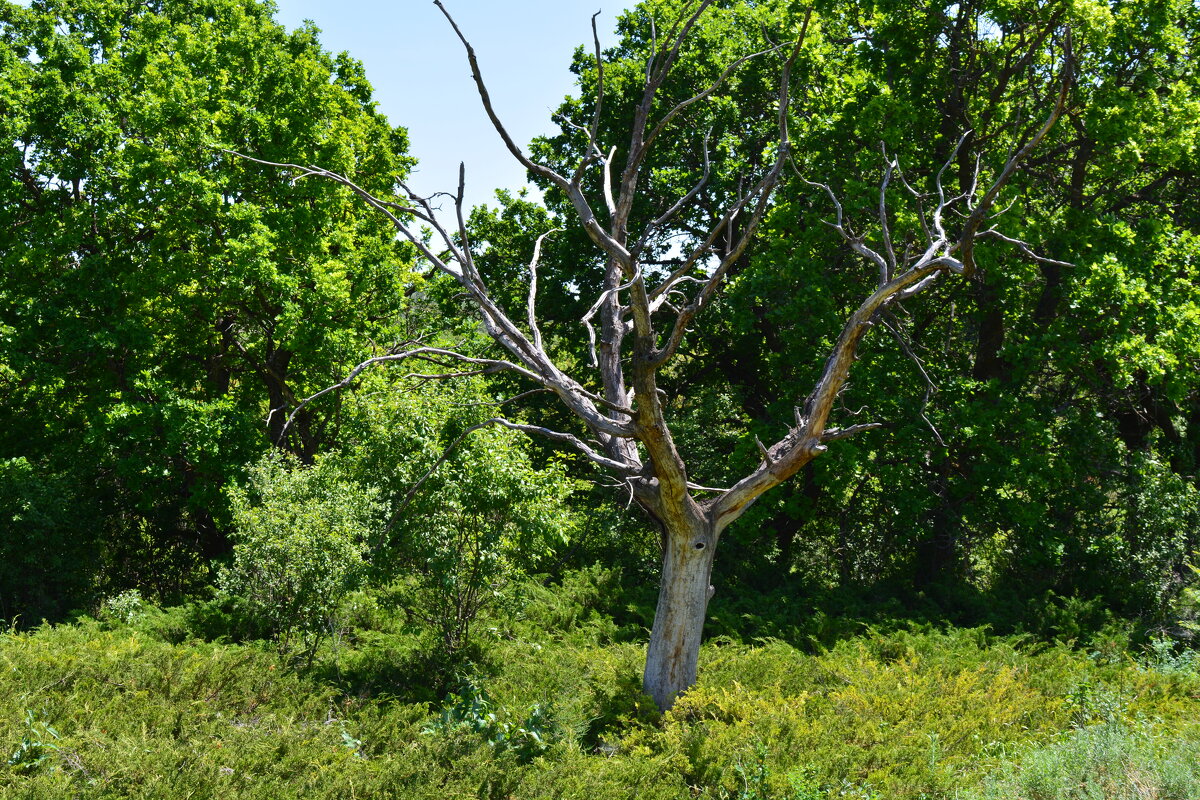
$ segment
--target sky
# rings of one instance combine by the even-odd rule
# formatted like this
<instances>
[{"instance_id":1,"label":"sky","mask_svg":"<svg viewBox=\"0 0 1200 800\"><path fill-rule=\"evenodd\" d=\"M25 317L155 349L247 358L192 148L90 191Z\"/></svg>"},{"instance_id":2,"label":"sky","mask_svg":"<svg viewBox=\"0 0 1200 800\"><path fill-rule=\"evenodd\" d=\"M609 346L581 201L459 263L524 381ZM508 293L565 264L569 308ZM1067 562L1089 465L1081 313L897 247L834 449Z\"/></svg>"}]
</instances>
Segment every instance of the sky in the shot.
<instances>
[{"instance_id":1,"label":"sky","mask_svg":"<svg viewBox=\"0 0 1200 800\"><path fill-rule=\"evenodd\" d=\"M279 22L292 29L311 19L321 29L320 42L330 52L346 51L363 62L380 110L393 124L408 127L411 153L419 162L410 184L420 194L455 190L460 160L466 164L466 199L468 206L490 201L496 188L518 189L525 185L525 172L504 147L481 107L462 46L444 17L431 0L277 0ZM568 70L575 47L586 43L591 50L590 15L601 10L597 23L602 45L613 43L612 31L621 6L606 0L492 0L442 0L475 49L496 111L517 143L523 146L536 135L556 131L549 117L574 86L575 76Z\"/></svg>"}]
</instances>

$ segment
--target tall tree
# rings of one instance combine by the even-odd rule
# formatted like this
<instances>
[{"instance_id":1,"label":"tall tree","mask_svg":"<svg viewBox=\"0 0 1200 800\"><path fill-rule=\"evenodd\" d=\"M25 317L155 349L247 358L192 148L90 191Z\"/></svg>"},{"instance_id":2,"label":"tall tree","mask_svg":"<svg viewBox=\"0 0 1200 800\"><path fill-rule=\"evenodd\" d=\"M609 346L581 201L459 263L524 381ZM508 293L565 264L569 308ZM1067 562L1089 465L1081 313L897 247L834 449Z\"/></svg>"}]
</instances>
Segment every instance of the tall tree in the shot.
<instances>
[{"instance_id":1,"label":"tall tree","mask_svg":"<svg viewBox=\"0 0 1200 800\"><path fill-rule=\"evenodd\" d=\"M613 473L662 529L663 573L644 677L645 690L665 709L694 679L716 545L723 531L764 493L788 480L836 441L879 426L876 422L834 428L831 418L863 336L884 311L936 284L943 274L975 275L975 243L993 234L993 209L1002 191L1052 127L1064 108L1071 66L1060 20L1048 22L1044 34L1028 42L1026 58L1039 61L1044 75L1039 104L1045 121L1026 129L1021 146L986 170L976 165L964 192L949 190L942 176L958 163L963 141L950 149L950 160L924 193L906 184L895 161L885 160L877 198L878 244L853 232L833 189L814 183L828 197L833 229L850 249L876 267L877 279L844 321L821 374L806 398L800 399L786 434L769 446L759 443L761 461L725 489L694 484L669 422L670 404L660 391L659 377L679 359L695 326L741 261L770 206L772 195L792 157L793 75L813 84L821 79L812 56L823 40L818 14L805 10L782 44L763 42L761 49L727 60L713 84L671 96L677 80L688 86L689 74L676 68L701 52L691 39L698 28L753 6L702 1L649 5L633 15L650 47L649 58L635 70L623 69L608 77L598 43L591 119L574 120L583 144L578 162L565 171L531 159L510 137L492 105L475 52L447 12L464 45L484 108L513 156L569 201L574 220L601 255L598 280L579 289L594 299L583 319L591 368L554 356L538 323L539 249L550 232L542 234L529 265L524 308L505 310L481 274L462 207L461 177L455 222L443 225L429 201L409 192L406 204L379 197L339 173L322 167L277 163L300 174L325 176L354 189L364 201L384 214L432 267L456 281L480 313L485 330L506 354L489 359L425 345L365 361L338 385L345 386L371 364L410 358L458 361L468 370L509 371L554 394L584 427L584 435L498 416L486 422L551 438ZM689 136L690 112L705 105L745 65L771 59L776 66L772 135L757 160L746 163L743 174L726 182L717 213L705 207L714 164L706 149L696 186L669 200L644 189L652 157ZM610 144L600 138L600 114L612 95L631 94L629 141ZM659 257L673 234L688 230L679 219L700 227L681 246L678 262L664 268ZM897 221L891 203L895 189L915 195L904 221ZM428 226L439 243L434 247L418 226Z\"/></svg>"},{"instance_id":2,"label":"tall tree","mask_svg":"<svg viewBox=\"0 0 1200 800\"><path fill-rule=\"evenodd\" d=\"M283 415L269 412L332 381L374 343L383 348L405 334L396 327L409 283L409 256L386 225L338 187L315 181L287 187L245 161L230 165L221 147L304 155L332 164L384 196L407 170L406 135L377 113L360 63L322 50L311 26L290 33L272 20L273 6L254 0L38 0L27 7L0 2L0 459L22 459L73 490L57 502L85 507L97 539L78 568L92 574L102 564L116 580L172 591L203 571L207 559L226 550L221 487L263 448L276 443L307 459L337 436L337 407L313 408L283 437ZM25 514L1 519L0 561L20 560L43 549ZM0 613L19 611L21 591L0 599ZM37 556L31 573L8 586L38 585Z\"/></svg>"},{"instance_id":3,"label":"tall tree","mask_svg":"<svg viewBox=\"0 0 1200 800\"><path fill-rule=\"evenodd\" d=\"M839 398L847 413L863 407L890 426L806 465L802 477L760 501L730 533L738 543L718 564L755 586L801 576L815 583L858 586L882 580L892 590L938 596L946 612L976 616L996 607L977 592L1098 594L1124 612L1153 613L1172 597L1200 535L1194 523L1195 353L1186 323L1197 307L1191 194L1195 185L1196 6L1180 0L1133 3L1013 3L1001 0L950 3L843 2L823 7L824 74L791 132L803 176L828 176L853 220L872 215L879 193L864 177L880 163L880 143L899 158L910 181L921 184L938 172L964 130L973 132L944 180L956 192L969 187L975 156L1019 147L1047 66L1021 55L1058 20L1072 22L1079 57L1064 119L1006 191L1004 232L1034 244L1032 255L998 240L978 257L982 266L971 281L945 281L920 302L888 311L859 350L854 382ZM732 270L719 308L688 336L689 353L660 376L694 480L715 486L733 480L759 458L753 435L766 439L792 418L793 398L805 394L833 329L857 304L867 263L828 234L828 199L789 170L753 247ZM713 215L743 167L765 151L773 91L739 69L728 89L689 117L692 140L665 144L646 163L648 195L687 190L703 172L702 138L717 142L701 208ZM755 33L788 17L787 3L742 5L737 24L698 26L674 87L716 80L724 50L751 52ZM650 52L650 32L629 15L605 74L633 73ZM565 236L549 241L542 271L578 284L599 267L571 265L579 245ZM562 134L537 143L536 154L562 171L583 149L577 128L564 124ZM578 125L590 112L596 69L581 52L574 65L584 89L559 112ZM608 102L600 120L603 141L624 142L631 119ZM1152 514L1144 502L1149 490L1170 498ZM566 199L547 185L547 201L561 211ZM609 81L628 93L629 80Z\"/></svg>"},{"instance_id":4,"label":"tall tree","mask_svg":"<svg viewBox=\"0 0 1200 800\"><path fill-rule=\"evenodd\" d=\"M1012 185L1005 233L1033 243L1042 260L1002 245L985 254L974 281L943 283L923 302L881 320L881 336L864 348L853 390L843 396L848 408L884 409L895 424L864 447L843 449L814 467L811 478L755 509L762 525L778 530L782 546L798 535L832 551L839 578L858 582L890 576L968 587L1101 594L1125 612L1152 613L1168 600L1200 535L1194 523L1194 426L1196 349L1184 330L1198 306L1194 216L1186 199L1195 186L1196 8L1191 2L1093 3L1075 23L1079 65L1064 119ZM992 148L1015 145L1022 100L1041 79L1037 63L1021 65L1008 49L1036 31L1037 15L1060 13L1057 3L1027 12L1010 4L978 0L941 15L935 8L858 3L843 15L844 37L858 15L871 10L873 22L854 35L864 79L840 92L832 112L800 147L831 175L854 175L878 138L895 153L929 126L912 108L933 107ZM774 398L804 384L806 364L778 353L802 352L821 342L823 324L855 297L853 264L814 269L835 259L809 187L795 181L778 192L780 207L768 222L760 257L775 269L750 271L730 288L729 306L739 311L701 333L741 368L726 374L743 406L755 411L751 429L768 427L790 410ZM903 153L907 172L931 172L949 145L935 135L931 153ZM870 207L874 193L850 183L846 207ZM1148 513L1143 497L1151 484L1164 493L1160 513ZM801 279L812 289L805 298L784 296L780 287ZM814 508L838 523L812 524Z\"/></svg>"}]
</instances>

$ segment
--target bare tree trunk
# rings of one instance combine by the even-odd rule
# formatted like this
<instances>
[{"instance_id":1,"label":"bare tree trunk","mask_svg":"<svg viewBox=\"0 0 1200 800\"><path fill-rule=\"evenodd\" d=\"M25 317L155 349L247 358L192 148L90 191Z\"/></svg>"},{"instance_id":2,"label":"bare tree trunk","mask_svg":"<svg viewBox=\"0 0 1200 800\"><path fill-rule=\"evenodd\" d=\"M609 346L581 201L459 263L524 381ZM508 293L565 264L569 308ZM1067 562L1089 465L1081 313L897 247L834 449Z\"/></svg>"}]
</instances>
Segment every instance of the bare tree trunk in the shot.
<instances>
[{"instance_id":1,"label":"bare tree trunk","mask_svg":"<svg viewBox=\"0 0 1200 800\"><path fill-rule=\"evenodd\" d=\"M660 591L654 622L649 642L644 677L644 688L660 709L671 708L677 695L695 684L701 636L711 592L710 581L714 552L712 533L704 523L683 524L669 527L665 536Z\"/></svg>"}]
</instances>

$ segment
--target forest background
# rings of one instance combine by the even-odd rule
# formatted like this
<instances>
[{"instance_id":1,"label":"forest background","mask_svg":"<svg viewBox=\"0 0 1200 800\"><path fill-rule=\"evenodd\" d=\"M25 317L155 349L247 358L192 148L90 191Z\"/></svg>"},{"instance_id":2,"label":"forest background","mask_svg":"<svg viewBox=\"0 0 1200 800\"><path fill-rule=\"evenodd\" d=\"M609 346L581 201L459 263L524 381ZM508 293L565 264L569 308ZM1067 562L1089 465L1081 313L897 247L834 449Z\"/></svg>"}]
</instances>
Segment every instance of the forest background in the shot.
<instances>
[{"instance_id":1,"label":"forest background","mask_svg":"<svg viewBox=\"0 0 1200 800\"><path fill-rule=\"evenodd\" d=\"M1197 219L1197 6L1187 1L817 2L792 129L795 157L753 245L661 384L696 481L714 487L750 470L791 419L872 271L828 226L830 199L802 178L829 183L854 221L876 215L886 147L913 184L928 185L944 163L955 190L969 183L977 161L994 170L1046 110L1055 64L1030 44L1071 27L1076 58L1066 113L1007 191L1002 229L1038 255L1001 241L980 245L975 279L946 282L881 318L865 341L837 414L889 424L834 445L730 528L715 562L706 654L695 696L660 718L631 677L653 610L660 536L585 459L505 430L483 429L462 440L417 491L411 491L460 434L524 388L501 375L439 381L440 364L378 368L288 417L304 398L339 381L360 361L414 341L491 353L463 299L346 188L232 157L225 150L330 168L389 198L414 167L405 132L378 114L361 64L322 49L315 28L283 29L270 5L238 0L169 3L80 0L0 6L0 122L5 134L0 209L0 614L12 629L4 643L11 746L6 791L151 797L169 762L211 796L248 796L300 784L335 795L356 774L380 795L461 785L462 794L563 795L566 765L618 796L661 790L662 796L953 796L956 791L1034 792L1031 775L1060 756L1117 777L1110 797L1143 780L1186 798L1200 778L1166 754L1195 752L1197 589L1200 307ZM715 210L773 141L778 61L751 59L690 113L685 134L648 164L647 211L697 183L707 136L714 162L703 200ZM535 241L562 220L566 199L545 185L541 202L506 192L467 223L492 294L520 309ZM718 2L688 41L673 98L693 95L736 59L794 35L808 4ZM580 323L601 267L581 231L569 229L543 241L539 274L544 335L561 359L586 359ZM666 26L687 4L653 0L622 14L607 59L613 94L630 91L653 42L649 19ZM575 163L582 143L572 122L590 118L596 63L584 47L570 65L580 85L530 152L553 165ZM565 414L536 394L508 414L570 430ZM230 734L258 736L235 767L198 748ZM193 700L213 692L227 712L182 712L173 682L187 674ZM620 142L630 123L612 102L599 120L606 141ZM683 241L707 222L701 216L676 225ZM270 747L291 748L297 763L263 757ZM465 69L456 51L438 69ZM677 254L663 241L663 270Z\"/></svg>"}]
</instances>

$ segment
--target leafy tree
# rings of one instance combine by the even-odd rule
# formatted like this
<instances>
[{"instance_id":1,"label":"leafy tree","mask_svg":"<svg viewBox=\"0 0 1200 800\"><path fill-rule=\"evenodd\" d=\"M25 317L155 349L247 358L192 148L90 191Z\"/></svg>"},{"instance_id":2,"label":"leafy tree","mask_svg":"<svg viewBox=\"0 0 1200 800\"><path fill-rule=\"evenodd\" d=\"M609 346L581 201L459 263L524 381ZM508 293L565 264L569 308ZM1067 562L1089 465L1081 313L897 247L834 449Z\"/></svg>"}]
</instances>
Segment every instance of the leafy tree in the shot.
<instances>
[{"instance_id":1,"label":"leafy tree","mask_svg":"<svg viewBox=\"0 0 1200 800\"><path fill-rule=\"evenodd\" d=\"M1016 198L1004 231L1034 244L1034 252L1074 263L1028 258L983 267L972 282L936 288L925 303L883 320L890 330L864 348L847 408L886 409L894 424L878 447L844 448L832 460L815 463L811 479L758 510L784 546L799 537L837 552L836 569L844 583L894 575L930 583L968 579L977 585L1101 592L1126 611L1145 612L1162 604L1164 584L1178 583L1180 556L1130 560L1130 551L1182 553L1180 546L1141 546L1135 536L1114 548L1113 531L1154 518L1137 511L1139 486L1167 463L1181 476L1194 474L1195 349L1181 325L1196 311L1193 229L1183 197L1196 178L1186 142L1193 138L1195 78L1189 68L1196 11L1189 3L1093 4L1075 29L1080 73L1062 124L1027 170L1013 180ZM988 49L998 29L1007 37L1034 18L1015 15L1008 4L963 3L966 14L917 25L911 8L875 8L882 35L859 46L876 69L876 81L842 97L847 112L829 118L806 150L829 155L831 174L851 174L882 128L893 153L924 128L910 109L939 101L941 89L965 75L958 106L944 110L982 137L1012 147L1014 111L997 110L993 76L1006 74L1004 50ZM803 385L796 363L773 354L816 347L823 336L811 303L781 302L780 286L803 275L834 310L854 297L842 270L815 271L810 265L836 257L818 233L821 208L813 210L807 185L782 188L789 205L772 218L765 257L782 270L749 272L731 288L730 307L744 310L713 331L714 346L730 346L740 374L726 373L758 425L773 424L789 410L770 403L761 375ZM1189 525L1142 530L1158 543L1198 535ZM940 42L955 43L971 69L957 72L936 53ZM1131 141L1146 152L1131 158ZM1029 79L1011 75L1014 89Z\"/></svg>"},{"instance_id":2,"label":"leafy tree","mask_svg":"<svg viewBox=\"0 0 1200 800\"><path fill-rule=\"evenodd\" d=\"M878 581L937 591L950 584L955 605L979 591L1098 593L1126 613L1154 613L1187 575L1179 558L1199 532L1140 511L1141 486L1164 480L1164 467L1190 484L1195 462L1195 350L1188 321L1195 314L1194 215L1187 199L1195 186L1195 5L1182 2L1025 4L979 1L955 4L838 3L823 10L825 70L791 131L804 177L829 176L852 220L874 215L879 187L867 179L879 164L881 142L916 184L940 170L963 131L972 132L945 178L960 189L973 174L975 152L1005 153L1018 146L1046 65L1019 55L1055 19L1072 21L1079 79L1072 85L1064 119L1010 187L1012 203L1002 230L1032 244L1031 254L1005 244L978 251L975 278L932 287L925 301L890 310L860 347L853 384L839 397L847 412L866 408L890 426L808 464L798 480L762 498L729 533L740 545L721 563L761 585L797 573L816 583L855 586ZM688 336L692 355L660 376L679 422L675 431L698 483L721 485L758 462L755 436L766 439L791 421L795 397L807 391L833 330L859 300L864 263L827 232L828 201L795 174L785 173L756 245L732 271L722 305ZM762 151L763 120L770 120L771 88L742 80L737 91L692 113L692 136L728 142L717 163L732 175ZM722 67L705 59L749 30L712 25L693 32L701 43L683 71L695 87L716 79ZM702 148L683 146L649 162L662 187L686 192L703 172ZM579 129L565 125L562 134L535 145L539 155L565 170L583 151ZM560 112L582 125L597 72L582 51L574 64L586 89ZM629 17L620 49L632 69L648 54L648 29ZM591 265L572 268L577 242L547 249L543 272L588 275ZM626 141L630 120L608 103L600 116L605 141ZM703 190L714 209L731 186L714 171ZM784 20L788 6L756 4L747 12ZM1172 513L1186 517L1191 500L1181 500ZM720 139L733 117L739 135ZM547 195L561 214L565 198Z\"/></svg>"},{"instance_id":3,"label":"leafy tree","mask_svg":"<svg viewBox=\"0 0 1200 800\"><path fill-rule=\"evenodd\" d=\"M348 191L321 181L281 185L272 172L228 156L223 149L302 156L334 165L384 197L409 167L405 134L376 112L361 63L323 51L311 26L290 33L272 20L273 6L254 0L40 0L28 6L0 3L0 427L0 456L24 459L44 478L66 488L55 498L58 509L86 508L95 547L66 568L86 573L101 564L105 582L177 592L202 576L208 559L226 551L228 515L221 487L272 443L308 460L338 437L338 401L300 414L284 437L282 411L289 401L333 380L365 347L385 348L406 335L400 316L413 281L407 253L384 224L354 201ZM29 536L31 522L6 516L2 542Z\"/></svg>"}]
</instances>

